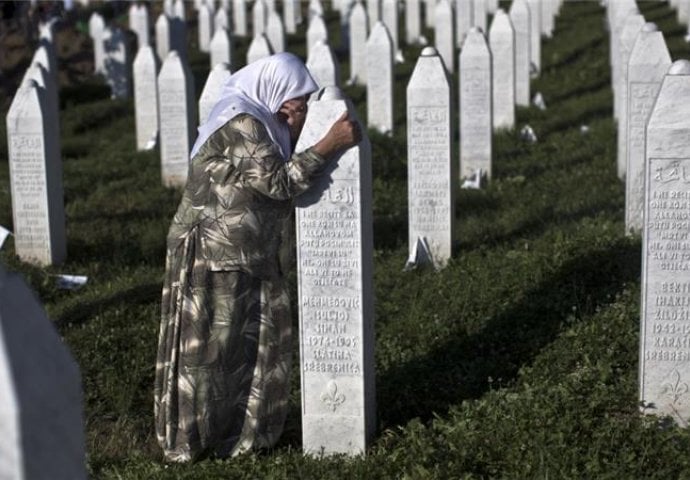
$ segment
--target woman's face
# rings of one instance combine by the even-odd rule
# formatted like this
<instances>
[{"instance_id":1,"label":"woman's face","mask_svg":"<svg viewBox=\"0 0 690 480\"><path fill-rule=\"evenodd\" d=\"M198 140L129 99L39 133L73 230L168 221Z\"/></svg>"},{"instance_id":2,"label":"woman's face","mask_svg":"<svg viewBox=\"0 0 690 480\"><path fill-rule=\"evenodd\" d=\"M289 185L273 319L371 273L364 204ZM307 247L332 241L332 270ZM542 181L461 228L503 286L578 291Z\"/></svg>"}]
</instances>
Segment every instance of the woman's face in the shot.
<instances>
[{"instance_id":1,"label":"woman's face","mask_svg":"<svg viewBox=\"0 0 690 480\"><path fill-rule=\"evenodd\" d=\"M287 123L290 131L291 139L293 144L297 141L305 122L308 107L307 105L308 95L291 99L283 103L278 113L278 117Z\"/></svg>"}]
</instances>

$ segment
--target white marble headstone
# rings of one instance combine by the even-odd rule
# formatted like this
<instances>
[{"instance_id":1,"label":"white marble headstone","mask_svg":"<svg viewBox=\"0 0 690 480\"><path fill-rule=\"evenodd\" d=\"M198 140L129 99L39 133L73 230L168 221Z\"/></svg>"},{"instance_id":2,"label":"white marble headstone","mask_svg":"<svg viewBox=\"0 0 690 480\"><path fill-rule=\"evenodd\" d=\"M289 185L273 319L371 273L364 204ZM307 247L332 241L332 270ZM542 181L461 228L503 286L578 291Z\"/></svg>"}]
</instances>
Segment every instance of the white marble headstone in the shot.
<instances>
[{"instance_id":1,"label":"white marble headstone","mask_svg":"<svg viewBox=\"0 0 690 480\"><path fill-rule=\"evenodd\" d=\"M619 76L618 87L614 93L618 98L617 102L619 115L617 126L617 172L620 179L624 180L627 166L627 110L628 106L627 83L628 63L633 46L637 37L645 22L644 18L640 13L628 15L625 24L621 30L619 42Z\"/></svg>"},{"instance_id":2,"label":"white marble headstone","mask_svg":"<svg viewBox=\"0 0 690 480\"><path fill-rule=\"evenodd\" d=\"M224 29L216 30L210 44L210 58L211 68L220 63L226 63L232 66L233 64L233 43L232 38L227 29L223 28Z\"/></svg>"},{"instance_id":3,"label":"white marble headstone","mask_svg":"<svg viewBox=\"0 0 690 480\"><path fill-rule=\"evenodd\" d=\"M328 30L323 17L319 15L313 15L309 20L306 36L307 44L307 56L308 56L313 45L320 41L328 43Z\"/></svg>"},{"instance_id":4,"label":"white marble headstone","mask_svg":"<svg viewBox=\"0 0 690 480\"><path fill-rule=\"evenodd\" d=\"M356 455L364 453L373 435L376 423L375 402L373 265L373 241L371 148L366 135L358 145L342 153L315 185L298 199L296 214L301 383L303 448L309 455L340 454ZM348 110L353 117L355 111L336 89L327 89L319 101L312 102L296 151L303 150L321 139L332 123Z\"/></svg>"},{"instance_id":5,"label":"white marble headstone","mask_svg":"<svg viewBox=\"0 0 690 480\"><path fill-rule=\"evenodd\" d=\"M128 16L129 14L129 28L136 34L137 40L137 48L140 48L145 45L149 45L150 42L149 37L149 16L146 6L138 4L132 4L129 9Z\"/></svg>"},{"instance_id":6,"label":"white marble headstone","mask_svg":"<svg viewBox=\"0 0 690 480\"><path fill-rule=\"evenodd\" d=\"M474 26L468 34L460 54L459 80L460 98L460 178L471 178L481 172L481 176L491 178L492 168L492 98L491 55L483 33Z\"/></svg>"},{"instance_id":7,"label":"white marble headstone","mask_svg":"<svg viewBox=\"0 0 690 480\"><path fill-rule=\"evenodd\" d=\"M91 14L89 22L89 34L93 42L94 54L94 70L96 74L104 73L104 52L102 40L102 35L105 28L105 22L102 16L99 13L95 12Z\"/></svg>"},{"instance_id":8,"label":"white marble headstone","mask_svg":"<svg viewBox=\"0 0 690 480\"><path fill-rule=\"evenodd\" d=\"M247 18L247 9L246 0L233 0L232 16L233 24L233 34L239 37L245 37L248 35Z\"/></svg>"},{"instance_id":9,"label":"white marble headstone","mask_svg":"<svg viewBox=\"0 0 690 480\"><path fill-rule=\"evenodd\" d=\"M690 313L690 227L688 215L690 208L690 76L690 64L686 59L675 62L664 79L647 127L645 172L646 182L645 219L642 238L641 325L639 372L641 405L644 413L669 416L681 427L687 427L690 416L690 352L688 348Z\"/></svg>"},{"instance_id":10,"label":"white marble headstone","mask_svg":"<svg viewBox=\"0 0 690 480\"><path fill-rule=\"evenodd\" d=\"M186 21L186 11L185 7L184 2L183 0L175 0L173 6L174 17L175 17L183 21Z\"/></svg>"},{"instance_id":11,"label":"white marble headstone","mask_svg":"<svg viewBox=\"0 0 690 480\"><path fill-rule=\"evenodd\" d=\"M514 33L510 18L502 9L498 9L495 14L489 32L489 40L492 62L493 94L493 129L513 129L515 125L515 48Z\"/></svg>"},{"instance_id":12,"label":"white marble headstone","mask_svg":"<svg viewBox=\"0 0 690 480\"><path fill-rule=\"evenodd\" d=\"M175 51L171 51L162 66L158 78L160 133L160 146L162 177L162 182L165 186L172 187L184 186L187 178L190 151L196 130L196 109L194 103L194 92L193 77L185 60Z\"/></svg>"},{"instance_id":13,"label":"white marble headstone","mask_svg":"<svg viewBox=\"0 0 690 480\"><path fill-rule=\"evenodd\" d=\"M419 43L421 39L421 11L420 0L405 0L405 29L406 35L405 37L408 44L414 45Z\"/></svg>"},{"instance_id":14,"label":"white marble headstone","mask_svg":"<svg viewBox=\"0 0 690 480\"><path fill-rule=\"evenodd\" d=\"M366 11L363 4L358 0L352 9L350 16L350 73L349 77L355 84L362 85L366 85L366 45L368 36Z\"/></svg>"},{"instance_id":15,"label":"white marble headstone","mask_svg":"<svg viewBox=\"0 0 690 480\"><path fill-rule=\"evenodd\" d=\"M655 24L646 24L640 32L631 52L628 67L628 96L627 129L628 135L626 177L626 208L625 223L626 233L638 233L642 231L644 194L645 127L664 76L672 62L662 32L653 30Z\"/></svg>"},{"instance_id":16,"label":"white marble headstone","mask_svg":"<svg viewBox=\"0 0 690 480\"><path fill-rule=\"evenodd\" d=\"M145 45L138 49L133 65L134 102L137 150L147 150L153 148L157 142L159 125L158 112L158 92L157 88L158 62L151 46Z\"/></svg>"},{"instance_id":17,"label":"white marble headstone","mask_svg":"<svg viewBox=\"0 0 690 480\"><path fill-rule=\"evenodd\" d=\"M381 0L366 0L366 7L368 22L369 31L373 30L375 23L381 20L381 13L380 4Z\"/></svg>"},{"instance_id":18,"label":"white marble headstone","mask_svg":"<svg viewBox=\"0 0 690 480\"><path fill-rule=\"evenodd\" d=\"M265 32L271 46L272 52L277 53L285 51L285 32L282 19L276 11L270 10L268 13Z\"/></svg>"},{"instance_id":19,"label":"white marble headstone","mask_svg":"<svg viewBox=\"0 0 690 480\"><path fill-rule=\"evenodd\" d=\"M6 272L0 265L0 392L0 421L3 433L0 437L0 479L87 479L81 378L78 366L34 294L18 274Z\"/></svg>"},{"instance_id":20,"label":"white marble headstone","mask_svg":"<svg viewBox=\"0 0 690 480\"><path fill-rule=\"evenodd\" d=\"M264 34L254 37L247 51L247 64L251 63L259 59L269 56L273 53L269 42L265 34Z\"/></svg>"},{"instance_id":21,"label":"white marble headstone","mask_svg":"<svg viewBox=\"0 0 690 480\"><path fill-rule=\"evenodd\" d=\"M447 72L451 75L455 70L455 47L453 17L453 12L451 4L449 0L439 0L436 4L434 12L435 18L434 24L435 34L434 32L436 50L442 59Z\"/></svg>"},{"instance_id":22,"label":"white marble headstone","mask_svg":"<svg viewBox=\"0 0 690 480\"><path fill-rule=\"evenodd\" d=\"M209 73L205 84L199 99L199 125L205 123L208 118L211 111L219 99L225 84L231 75L230 65L226 63L217 63Z\"/></svg>"},{"instance_id":23,"label":"white marble headstone","mask_svg":"<svg viewBox=\"0 0 690 480\"><path fill-rule=\"evenodd\" d=\"M6 118L11 195L16 254L24 261L39 265L61 264L66 258L66 240L60 140L55 126L59 121L57 111L45 89L32 79L27 79L16 92Z\"/></svg>"},{"instance_id":24,"label":"white marble headstone","mask_svg":"<svg viewBox=\"0 0 690 480\"><path fill-rule=\"evenodd\" d=\"M479 28L484 32L486 32L487 18L487 9L486 0L473 0L473 5L472 9L473 13L473 26Z\"/></svg>"},{"instance_id":25,"label":"white marble headstone","mask_svg":"<svg viewBox=\"0 0 690 480\"><path fill-rule=\"evenodd\" d=\"M330 46L321 41L315 44L312 48L309 56L307 60L306 65L311 75L316 82L319 88L330 86L339 86L340 80L339 63Z\"/></svg>"},{"instance_id":26,"label":"white marble headstone","mask_svg":"<svg viewBox=\"0 0 690 480\"><path fill-rule=\"evenodd\" d=\"M515 95L516 105L521 106L529 106L531 97L530 88L530 65L531 49L530 44L531 40L530 27L531 24L529 6L526 0L513 0L510 9L510 15L514 30L515 36Z\"/></svg>"},{"instance_id":27,"label":"white marble headstone","mask_svg":"<svg viewBox=\"0 0 690 480\"><path fill-rule=\"evenodd\" d=\"M384 134L392 134L393 128L393 55L392 41L384 24L380 21L375 24L367 42L366 70L367 74L367 124L369 128L373 128Z\"/></svg>"},{"instance_id":28,"label":"white marble headstone","mask_svg":"<svg viewBox=\"0 0 690 480\"><path fill-rule=\"evenodd\" d=\"M541 72L541 8L542 0L526 0L529 6L530 18L530 68L537 72Z\"/></svg>"},{"instance_id":29,"label":"white marble headstone","mask_svg":"<svg viewBox=\"0 0 690 480\"><path fill-rule=\"evenodd\" d=\"M198 12L198 30L197 28L199 50L202 52L210 52L210 43L213 36L213 18L209 6L205 3L200 5Z\"/></svg>"},{"instance_id":30,"label":"white marble headstone","mask_svg":"<svg viewBox=\"0 0 690 480\"><path fill-rule=\"evenodd\" d=\"M429 259L435 268L443 268L451 257L454 233L455 216L454 211L457 176L451 154L452 142L452 111L450 87L441 58L433 47L426 47L419 58L407 86L407 149L408 179L408 210L409 214L408 241L409 248L408 267L421 265ZM429 256L419 256L417 246L420 241L428 247Z\"/></svg>"},{"instance_id":31,"label":"white marble headstone","mask_svg":"<svg viewBox=\"0 0 690 480\"><path fill-rule=\"evenodd\" d=\"M229 21L228 14L227 10L223 8L219 8L214 15L213 28L214 33L221 29L226 29L229 31L231 30L231 26Z\"/></svg>"},{"instance_id":32,"label":"white marble headstone","mask_svg":"<svg viewBox=\"0 0 690 480\"><path fill-rule=\"evenodd\" d=\"M381 0L381 20L385 25L391 37L394 53L396 56L399 49L398 32L398 25L399 21L398 16L398 0Z\"/></svg>"},{"instance_id":33,"label":"white marble headstone","mask_svg":"<svg viewBox=\"0 0 690 480\"><path fill-rule=\"evenodd\" d=\"M283 0L283 20L285 32L290 35L297 33L296 8L300 8L299 5L299 0Z\"/></svg>"},{"instance_id":34,"label":"white marble headstone","mask_svg":"<svg viewBox=\"0 0 690 480\"><path fill-rule=\"evenodd\" d=\"M457 48L461 47L467 34L472 26L473 22L473 0L454 0L455 4L455 26L456 30L455 35Z\"/></svg>"},{"instance_id":35,"label":"white marble headstone","mask_svg":"<svg viewBox=\"0 0 690 480\"><path fill-rule=\"evenodd\" d=\"M159 61L164 60L171 49L170 48L170 38L171 30L169 18L166 14L160 14L157 19L155 25L156 51Z\"/></svg>"},{"instance_id":36,"label":"white marble headstone","mask_svg":"<svg viewBox=\"0 0 690 480\"><path fill-rule=\"evenodd\" d=\"M259 35L265 33L266 22L268 15L268 11L265 0L255 0L252 9L252 19L253 33L254 37Z\"/></svg>"}]
</instances>

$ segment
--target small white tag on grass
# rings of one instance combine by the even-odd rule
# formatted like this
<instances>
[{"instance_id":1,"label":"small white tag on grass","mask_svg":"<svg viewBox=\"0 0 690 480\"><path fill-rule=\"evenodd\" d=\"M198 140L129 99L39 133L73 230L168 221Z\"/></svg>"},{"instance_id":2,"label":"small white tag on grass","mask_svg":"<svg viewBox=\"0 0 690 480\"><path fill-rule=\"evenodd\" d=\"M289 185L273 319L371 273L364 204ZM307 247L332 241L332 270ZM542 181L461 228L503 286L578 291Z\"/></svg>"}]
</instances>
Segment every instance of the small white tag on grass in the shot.
<instances>
[{"instance_id":1,"label":"small white tag on grass","mask_svg":"<svg viewBox=\"0 0 690 480\"><path fill-rule=\"evenodd\" d=\"M88 279L88 276L72 275L64 275L56 275L57 282L57 288L61 289L74 290L80 288L86 284Z\"/></svg>"},{"instance_id":2,"label":"small white tag on grass","mask_svg":"<svg viewBox=\"0 0 690 480\"><path fill-rule=\"evenodd\" d=\"M520 138L523 140L527 141L529 143L535 143L539 140L538 139L534 131L530 125L524 125L520 131Z\"/></svg>"},{"instance_id":3,"label":"small white tag on grass","mask_svg":"<svg viewBox=\"0 0 690 480\"><path fill-rule=\"evenodd\" d=\"M0 225L0 250L8 236L12 234L12 232Z\"/></svg>"},{"instance_id":4,"label":"small white tag on grass","mask_svg":"<svg viewBox=\"0 0 690 480\"><path fill-rule=\"evenodd\" d=\"M590 128L588 125L584 125L584 124L580 126L580 133L584 135L585 134L589 133Z\"/></svg>"}]
</instances>

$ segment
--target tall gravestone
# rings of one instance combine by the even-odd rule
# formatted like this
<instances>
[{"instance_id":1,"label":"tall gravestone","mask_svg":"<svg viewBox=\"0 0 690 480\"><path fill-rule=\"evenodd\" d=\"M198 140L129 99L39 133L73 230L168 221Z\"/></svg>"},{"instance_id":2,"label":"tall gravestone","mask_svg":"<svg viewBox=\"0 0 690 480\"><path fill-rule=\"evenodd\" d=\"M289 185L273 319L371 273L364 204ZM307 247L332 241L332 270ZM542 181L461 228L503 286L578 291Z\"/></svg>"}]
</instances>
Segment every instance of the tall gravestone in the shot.
<instances>
[{"instance_id":1,"label":"tall gravestone","mask_svg":"<svg viewBox=\"0 0 690 480\"><path fill-rule=\"evenodd\" d=\"M354 455L364 452L375 430L374 311L373 298L373 249L371 149L366 135L359 144L343 153L332 165L332 169L298 200L296 215L300 349L303 449L314 455L340 453ZM327 89L319 100L312 103L297 147L298 151L315 144L347 109L354 116L354 110L336 89Z\"/></svg>"},{"instance_id":2,"label":"tall gravestone","mask_svg":"<svg viewBox=\"0 0 690 480\"><path fill-rule=\"evenodd\" d=\"M502 9L498 9L494 15L489 34L489 40L492 62L492 71L493 125L494 129L512 129L515 125L515 37L510 18Z\"/></svg>"},{"instance_id":3,"label":"tall gravestone","mask_svg":"<svg viewBox=\"0 0 690 480\"><path fill-rule=\"evenodd\" d=\"M285 32L290 35L297 33L296 7L299 7L299 0L283 0L283 20L284 24Z\"/></svg>"},{"instance_id":4,"label":"tall gravestone","mask_svg":"<svg viewBox=\"0 0 690 480\"><path fill-rule=\"evenodd\" d=\"M317 42L322 41L328 44L328 30L323 17L319 15L313 15L309 20L306 36L307 44L307 56L309 56L311 49Z\"/></svg>"},{"instance_id":5,"label":"tall gravestone","mask_svg":"<svg viewBox=\"0 0 690 480\"><path fill-rule=\"evenodd\" d=\"M393 128L393 49L391 39L383 22L376 22L367 42L366 70L367 74L367 124L369 128L373 128L384 134L392 134Z\"/></svg>"},{"instance_id":6,"label":"tall gravestone","mask_svg":"<svg viewBox=\"0 0 690 480\"><path fill-rule=\"evenodd\" d=\"M435 34L434 32L436 50L439 54L448 73L451 74L455 71L455 47L453 17L453 11L449 0L439 0L436 4L434 12L435 18L434 24Z\"/></svg>"},{"instance_id":7,"label":"tall gravestone","mask_svg":"<svg viewBox=\"0 0 690 480\"><path fill-rule=\"evenodd\" d=\"M156 51L159 61L165 60L170 50L170 38L171 30L169 17L165 14L160 14L156 21L155 26L156 47Z\"/></svg>"},{"instance_id":8,"label":"tall gravestone","mask_svg":"<svg viewBox=\"0 0 690 480\"><path fill-rule=\"evenodd\" d=\"M393 46L393 51L396 56L399 49L398 32L398 0L381 0L381 20L385 25L390 35Z\"/></svg>"},{"instance_id":9,"label":"tall gravestone","mask_svg":"<svg viewBox=\"0 0 690 480\"><path fill-rule=\"evenodd\" d=\"M162 66L158 78L160 134L161 175L163 184L168 187L175 187L184 186L187 179L190 152L197 124L195 120L194 93L193 78L185 60L175 51L171 51Z\"/></svg>"},{"instance_id":10,"label":"tall gravestone","mask_svg":"<svg viewBox=\"0 0 690 480\"><path fill-rule=\"evenodd\" d=\"M269 42L265 34L261 34L261 35L254 37L248 48L247 53L247 64L251 63L259 59L269 56L273 53Z\"/></svg>"},{"instance_id":11,"label":"tall gravestone","mask_svg":"<svg viewBox=\"0 0 690 480\"><path fill-rule=\"evenodd\" d=\"M266 35L269 41L271 48L274 53L285 52L285 32L282 20L277 12L273 10L269 10L266 26Z\"/></svg>"},{"instance_id":12,"label":"tall gravestone","mask_svg":"<svg viewBox=\"0 0 690 480\"><path fill-rule=\"evenodd\" d=\"M59 121L56 110L50 107L50 100L45 89L40 87L35 80L29 79L16 92L6 118L11 195L16 254L24 261L40 265L61 264L66 258L66 242L61 153L56 125Z\"/></svg>"},{"instance_id":13,"label":"tall gravestone","mask_svg":"<svg viewBox=\"0 0 690 480\"><path fill-rule=\"evenodd\" d=\"M482 177L491 178L492 164L492 122L491 87L492 83L491 74L491 55L483 34L479 29L473 27L468 34L460 54L460 76L459 80L460 98L460 178L471 178L481 173Z\"/></svg>"},{"instance_id":14,"label":"tall gravestone","mask_svg":"<svg viewBox=\"0 0 690 480\"><path fill-rule=\"evenodd\" d=\"M366 12L362 3L358 0L353 7L350 16L350 74L349 78L354 84L362 85L366 85L366 60L367 26L367 21Z\"/></svg>"},{"instance_id":15,"label":"tall gravestone","mask_svg":"<svg viewBox=\"0 0 690 480\"><path fill-rule=\"evenodd\" d=\"M541 0L527 0L530 14L530 71L539 72L541 71Z\"/></svg>"},{"instance_id":16,"label":"tall gravestone","mask_svg":"<svg viewBox=\"0 0 690 480\"><path fill-rule=\"evenodd\" d=\"M413 45L418 44L421 39L421 15L420 0L405 0L405 24L406 40L408 44Z\"/></svg>"},{"instance_id":17,"label":"tall gravestone","mask_svg":"<svg viewBox=\"0 0 690 480\"><path fill-rule=\"evenodd\" d=\"M225 84L231 76L231 70L229 64L225 63L217 63L209 73L205 84L199 99L199 125L206 122L213 108L219 99Z\"/></svg>"},{"instance_id":18,"label":"tall gravestone","mask_svg":"<svg viewBox=\"0 0 690 480\"><path fill-rule=\"evenodd\" d=\"M509 13L514 30L515 36L515 101L517 106L529 106L531 97L530 90L530 17L529 6L526 0L513 0Z\"/></svg>"},{"instance_id":19,"label":"tall gravestone","mask_svg":"<svg viewBox=\"0 0 690 480\"><path fill-rule=\"evenodd\" d=\"M136 4L133 3L130 7L128 12L129 18L129 27L135 34L137 38L137 48L140 48L145 45L149 45L150 41L149 38L149 18L148 11L144 5Z\"/></svg>"},{"instance_id":20,"label":"tall gravestone","mask_svg":"<svg viewBox=\"0 0 690 480\"><path fill-rule=\"evenodd\" d=\"M225 29L231 32L231 26L228 18L228 14L227 10L223 8L219 8L214 16L213 25L213 29L214 33L221 29Z\"/></svg>"},{"instance_id":21,"label":"tall gravestone","mask_svg":"<svg viewBox=\"0 0 690 480\"><path fill-rule=\"evenodd\" d=\"M426 47L421 53L407 87L407 126L408 204L409 219L408 240L409 250L408 267L430 264L437 268L443 268L452 255L455 214L454 210L457 175L451 154L452 138L451 90L441 58L432 47Z\"/></svg>"},{"instance_id":22,"label":"tall gravestone","mask_svg":"<svg viewBox=\"0 0 690 480\"><path fill-rule=\"evenodd\" d=\"M690 182L690 62L683 60L674 63L665 77L647 126L645 175L646 179L645 219L642 240L643 246L640 359L639 363L640 397L643 412L669 416L683 427L687 427L690 416L690 352L688 345L690 314L690 233L690 190L687 186Z\"/></svg>"},{"instance_id":23,"label":"tall gravestone","mask_svg":"<svg viewBox=\"0 0 690 480\"><path fill-rule=\"evenodd\" d=\"M158 110L158 91L157 86L158 62L151 46L145 45L138 49L133 65L134 101L136 136L137 150L147 150L153 148L157 142L159 125Z\"/></svg>"},{"instance_id":24,"label":"tall gravestone","mask_svg":"<svg viewBox=\"0 0 690 480\"><path fill-rule=\"evenodd\" d=\"M482 31L486 31L487 13L487 9L486 0L471 0L473 3L472 12L473 10L473 21L472 25L482 30Z\"/></svg>"},{"instance_id":25,"label":"tall gravestone","mask_svg":"<svg viewBox=\"0 0 690 480\"><path fill-rule=\"evenodd\" d=\"M380 4L380 0L366 0L367 16L369 24L368 25L369 31L372 31L375 24L381 19Z\"/></svg>"},{"instance_id":26,"label":"tall gravestone","mask_svg":"<svg viewBox=\"0 0 690 480\"><path fill-rule=\"evenodd\" d=\"M254 4L252 8L252 19L253 33L254 37L259 35L265 33L265 29L268 12L265 0L255 0Z\"/></svg>"},{"instance_id":27,"label":"tall gravestone","mask_svg":"<svg viewBox=\"0 0 690 480\"><path fill-rule=\"evenodd\" d=\"M102 37L104 52L104 62L105 78L111 89L111 97L124 99L131 97L129 55L126 36L122 30L116 27L107 27L104 31Z\"/></svg>"},{"instance_id":28,"label":"tall gravestone","mask_svg":"<svg viewBox=\"0 0 690 480\"><path fill-rule=\"evenodd\" d=\"M198 47L201 52L210 52L210 43L213 36L213 19L211 10L207 4L203 2L200 6L198 13L198 26L197 30L198 36Z\"/></svg>"},{"instance_id":29,"label":"tall gravestone","mask_svg":"<svg viewBox=\"0 0 690 480\"><path fill-rule=\"evenodd\" d=\"M643 16L640 13L628 15L625 24L620 33L619 46L620 65L619 72L620 78L618 84L618 89L614 93L618 98L617 102L619 114L617 126L617 172L620 179L624 180L627 163L627 126L628 92L627 94L628 64L629 58L636 39L645 23Z\"/></svg>"},{"instance_id":30,"label":"tall gravestone","mask_svg":"<svg viewBox=\"0 0 690 480\"><path fill-rule=\"evenodd\" d=\"M461 47L467 34L472 26L473 22L473 0L455 0L455 9L456 47Z\"/></svg>"},{"instance_id":31,"label":"tall gravestone","mask_svg":"<svg viewBox=\"0 0 690 480\"><path fill-rule=\"evenodd\" d=\"M329 86L339 86L340 82L340 78L339 65L336 57L330 46L321 41L315 44L312 48L309 56L307 60L306 65L311 75L319 87L322 88Z\"/></svg>"},{"instance_id":32,"label":"tall gravestone","mask_svg":"<svg viewBox=\"0 0 690 480\"><path fill-rule=\"evenodd\" d=\"M104 73L104 52L102 40L102 35L105 28L105 22L102 16L99 13L95 12L91 14L89 21L89 34L93 42L94 60L94 72L97 74Z\"/></svg>"},{"instance_id":33,"label":"tall gravestone","mask_svg":"<svg viewBox=\"0 0 690 480\"><path fill-rule=\"evenodd\" d=\"M639 233L642 229L643 215L644 189L645 127L663 78L671 64L671 59L662 32L655 30L655 24L646 24L639 34L630 55L628 66L628 102L627 129L628 135L625 202L626 206L625 225L626 233Z\"/></svg>"},{"instance_id":34,"label":"tall gravestone","mask_svg":"<svg viewBox=\"0 0 690 480\"><path fill-rule=\"evenodd\" d=\"M174 14L173 16L184 22L186 22L186 10L185 5L183 0L175 0L173 4L173 10Z\"/></svg>"},{"instance_id":35,"label":"tall gravestone","mask_svg":"<svg viewBox=\"0 0 690 480\"><path fill-rule=\"evenodd\" d=\"M85 443L81 383L79 368L35 296L18 274L8 273L0 265L0 392L0 422L3 434L0 438L0 479L86 479Z\"/></svg>"},{"instance_id":36,"label":"tall gravestone","mask_svg":"<svg viewBox=\"0 0 690 480\"><path fill-rule=\"evenodd\" d=\"M232 16L233 24L233 34L239 37L245 37L248 35L247 20L247 11L246 0L233 0Z\"/></svg>"},{"instance_id":37,"label":"tall gravestone","mask_svg":"<svg viewBox=\"0 0 690 480\"><path fill-rule=\"evenodd\" d=\"M210 58L211 68L220 63L226 63L233 66L233 44L232 39L227 29L223 28L222 29L216 30L210 44Z\"/></svg>"},{"instance_id":38,"label":"tall gravestone","mask_svg":"<svg viewBox=\"0 0 690 480\"><path fill-rule=\"evenodd\" d=\"M613 11L611 15L610 38L611 71L612 87L614 94L614 119L620 119L620 106L618 102L619 98L617 94L620 85L622 64L620 56L620 33L628 16L632 14L639 13L635 0L620 0L611 7Z\"/></svg>"}]
</instances>

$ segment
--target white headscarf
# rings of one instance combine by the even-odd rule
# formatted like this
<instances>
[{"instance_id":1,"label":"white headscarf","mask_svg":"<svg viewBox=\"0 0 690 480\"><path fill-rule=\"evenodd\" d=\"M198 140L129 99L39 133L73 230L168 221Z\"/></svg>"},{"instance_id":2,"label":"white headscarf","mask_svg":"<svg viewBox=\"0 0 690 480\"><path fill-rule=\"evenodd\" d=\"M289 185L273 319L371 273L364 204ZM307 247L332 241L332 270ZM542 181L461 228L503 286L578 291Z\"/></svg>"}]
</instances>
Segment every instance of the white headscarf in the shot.
<instances>
[{"instance_id":1,"label":"white headscarf","mask_svg":"<svg viewBox=\"0 0 690 480\"><path fill-rule=\"evenodd\" d=\"M264 125L273 141L279 146L284 159L288 160L292 152L289 129L286 123L276 118L276 114L285 101L309 94L319 89L302 60L290 53L282 52L255 61L234 73L225 84L219 99L211 111L208 120L198 128L199 134L191 152L192 158L210 136L230 120L241 113L248 113L257 119Z\"/></svg>"}]
</instances>

